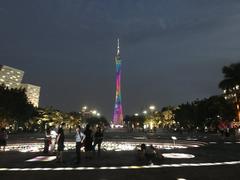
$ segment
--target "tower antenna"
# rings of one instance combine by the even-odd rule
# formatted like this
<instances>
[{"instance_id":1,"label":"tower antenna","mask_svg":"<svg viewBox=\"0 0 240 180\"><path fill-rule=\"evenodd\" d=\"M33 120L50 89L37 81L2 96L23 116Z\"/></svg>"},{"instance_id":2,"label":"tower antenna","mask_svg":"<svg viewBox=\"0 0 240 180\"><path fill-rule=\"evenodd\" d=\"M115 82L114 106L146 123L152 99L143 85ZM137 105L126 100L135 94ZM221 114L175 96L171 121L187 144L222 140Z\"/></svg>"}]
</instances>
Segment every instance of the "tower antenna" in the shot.
<instances>
[{"instance_id":1,"label":"tower antenna","mask_svg":"<svg viewBox=\"0 0 240 180\"><path fill-rule=\"evenodd\" d=\"M117 40L118 45L117 48L117 55L120 55L120 48L119 37Z\"/></svg>"}]
</instances>

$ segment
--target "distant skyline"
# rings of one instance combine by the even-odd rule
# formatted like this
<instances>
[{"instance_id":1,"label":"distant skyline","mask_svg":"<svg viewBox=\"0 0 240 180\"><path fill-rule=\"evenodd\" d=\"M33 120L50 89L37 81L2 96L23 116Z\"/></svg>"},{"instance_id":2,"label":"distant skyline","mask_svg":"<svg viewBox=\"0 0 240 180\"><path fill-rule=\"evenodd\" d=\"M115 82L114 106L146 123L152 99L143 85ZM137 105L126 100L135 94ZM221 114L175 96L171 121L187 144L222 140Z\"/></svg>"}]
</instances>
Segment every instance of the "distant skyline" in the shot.
<instances>
[{"instance_id":1,"label":"distant skyline","mask_svg":"<svg viewBox=\"0 0 240 180\"><path fill-rule=\"evenodd\" d=\"M0 63L26 71L24 81L41 86L41 93L40 106L52 106L63 111L79 111L84 104L95 108L110 119L112 119L115 94L115 67L116 41L119 36L121 43L122 77L122 98L124 114L136 113L152 103L159 108L170 105L175 105L221 93L218 84L223 77L222 72L222 66L240 61L240 2L236 0L223 1L215 0L153 0L149 1L141 0L116 0L112 1L102 0L21 0L0 0Z\"/></svg>"}]
</instances>

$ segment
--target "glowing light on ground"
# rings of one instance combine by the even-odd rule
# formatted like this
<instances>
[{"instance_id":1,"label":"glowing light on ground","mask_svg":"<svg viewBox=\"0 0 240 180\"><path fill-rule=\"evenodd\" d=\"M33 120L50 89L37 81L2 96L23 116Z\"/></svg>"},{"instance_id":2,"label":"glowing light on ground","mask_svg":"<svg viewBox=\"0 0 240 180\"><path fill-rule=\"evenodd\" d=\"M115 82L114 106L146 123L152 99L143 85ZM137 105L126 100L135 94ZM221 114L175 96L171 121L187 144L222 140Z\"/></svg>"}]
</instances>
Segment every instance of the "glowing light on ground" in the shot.
<instances>
[{"instance_id":1,"label":"glowing light on ground","mask_svg":"<svg viewBox=\"0 0 240 180\"><path fill-rule=\"evenodd\" d=\"M195 157L195 156L191 154L179 153L164 153L162 154L164 158L179 159L190 159Z\"/></svg>"},{"instance_id":2,"label":"glowing light on ground","mask_svg":"<svg viewBox=\"0 0 240 180\"><path fill-rule=\"evenodd\" d=\"M144 143L142 142L133 142L115 141L106 141L102 143L102 147L103 151L131 151L136 150L137 147L140 147L140 144ZM7 146L6 147L5 151L9 151L28 152L42 152L44 147L44 143L20 143L16 144L10 144ZM162 150L183 149L190 148L188 147L196 148L203 145L204 144L199 143L199 144L196 143L192 144L192 143L181 145L183 144L175 144L175 145L172 143L146 143L144 142L147 146L151 144L156 148ZM65 145L65 151L75 150L75 142L66 142ZM81 149L84 150L84 148Z\"/></svg>"},{"instance_id":3,"label":"glowing light on ground","mask_svg":"<svg viewBox=\"0 0 240 180\"><path fill-rule=\"evenodd\" d=\"M234 144L231 142L224 142L224 144Z\"/></svg>"},{"instance_id":4,"label":"glowing light on ground","mask_svg":"<svg viewBox=\"0 0 240 180\"><path fill-rule=\"evenodd\" d=\"M45 162L52 161L56 159L56 156L37 156L31 159L25 161L28 162L38 162L36 161L41 162Z\"/></svg>"},{"instance_id":5,"label":"glowing light on ground","mask_svg":"<svg viewBox=\"0 0 240 180\"><path fill-rule=\"evenodd\" d=\"M204 167L217 166L236 165L240 164L240 161L232 161L228 162L224 162L206 163L189 163L171 164L154 165L142 166L122 166L104 167L61 167L51 168L47 167L43 168L0 168L0 171L82 171L101 170L115 170L124 169L128 170L135 169L154 169L169 168L173 168L192 167Z\"/></svg>"},{"instance_id":6,"label":"glowing light on ground","mask_svg":"<svg viewBox=\"0 0 240 180\"><path fill-rule=\"evenodd\" d=\"M215 142L209 142L209 144L218 144Z\"/></svg>"}]
</instances>

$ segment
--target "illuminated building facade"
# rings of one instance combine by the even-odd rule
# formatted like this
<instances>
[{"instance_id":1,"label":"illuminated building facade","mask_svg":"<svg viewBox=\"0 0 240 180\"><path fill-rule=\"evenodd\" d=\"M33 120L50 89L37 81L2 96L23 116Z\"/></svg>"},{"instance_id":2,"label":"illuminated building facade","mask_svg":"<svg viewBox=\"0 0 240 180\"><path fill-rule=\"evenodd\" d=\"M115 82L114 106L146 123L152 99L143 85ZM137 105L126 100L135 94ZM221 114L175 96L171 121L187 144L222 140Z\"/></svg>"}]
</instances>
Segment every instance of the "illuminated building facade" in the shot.
<instances>
[{"instance_id":1,"label":"illuminated building facade","mask_svg":"<svg viewBox=\"0 0 240 180\"><path fill-rule=\"evenodd\" d=\"M20 85L22 81L24 73L25 72L18 69L13 68L5 65L0 65L0 84L4 84L7 87L11 89L12 88L19 88Z\"/></svg>"},{"instance_id":2,"label":"illuminated building facade","mask_svg":"<svg viewBox=\"0 0 240 180\"><path fill-rule=\"evenodd\" d=\"M34 105L32 106L38 107L39 105L40 91L40 87L35 85L29 84L21 84L21 88L24 88L26 92L25 92L29 102L32 104Z\"/></svg>"},{"instance_id":3,"label":"illuminated building facade","mask_svg":"<svg viewBox=\"0 0 240 180\"><path fill-rule=\"evenodd\" d=\"M121 60L120 53L119 38L118 40L117 55L115 56L116 70L116 89L115 104L114 108L113 119L112 121L113 125L118 126L118 125L122 126L123 124L123 112L122 107L121 90Z\"/></svg>"},{"instance_id":4,"label":"illuminated building facade","mask_svg":"<svg viewBox=\"0 0 240 180\"><path fill-rule=\"evenodd\" d=\"M28 99L28 101L34 105L36 107L38 107L39 103L40 92L40 88L41 87L30 84L22 84L23 77L24 75L24 71L17 69L4 65L0 65L0 85L4 84L3 85L10 89L15 88L24 88L26 91L26 95Z\"/></svg>"}]
</instances>

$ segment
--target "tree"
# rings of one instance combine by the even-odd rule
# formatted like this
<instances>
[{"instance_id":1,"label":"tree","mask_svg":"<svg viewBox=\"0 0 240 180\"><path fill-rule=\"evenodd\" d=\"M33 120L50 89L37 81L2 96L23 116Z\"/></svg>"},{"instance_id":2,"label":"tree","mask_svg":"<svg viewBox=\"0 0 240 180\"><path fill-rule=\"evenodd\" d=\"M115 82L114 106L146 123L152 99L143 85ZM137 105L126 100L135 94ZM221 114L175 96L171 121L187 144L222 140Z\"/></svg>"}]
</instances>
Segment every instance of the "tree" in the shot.
<instances>
[{"instance_id":1,"label":"tree","mask_svg":"<svg viewBox=\"0 0 240 180\"><path fill-rule=\"evenodd\" d=\"M130 128L143 128L145 120L145 117L140 115L127 115L124 117L124 121L126 125Z\"/></svg>"},{"instance_id":2,"label":"tree","mask_svg":"<svg viewBox=\"0 0 240 180\"><path fill-rule=\"evenodd\" d=\"M174 112L175 116L175 120L179 123L180 126L185 128L188 129L192 129L198 127L202 130L205 126L212 127L216 127L221 119L227 120L228 121L232 121L234 117L235 113L234 112L234 108L233 104L230 103L223 98L225 97L219 96L211 96L213 97L202 99L204 100L198 100L178 106Z\"/></svg>"},{"instance_id":3,"label":"tree","mask_svg":"<svg viewBox=\"0 0 240 180\"><path fill-rule=\"evenodd\" d=\"M162 127L170 127L176 122L174 121L175 119L173 111L176 109L172 107L165 107L163 108L162 109L161 113L162 119L161 117L162 121Z\"/></svg>"},{"instance_id":4,"label":"tree","mask_svg":"<svg viewBox=\"0 0 240 180\"><path fill-rule=\"evenodd\" d=\"M85 123L93 126L96 125L100 125L109 126L109 122L108 121L105 117L101 116L102 117L93 116L88 118L87 118Z\"/></svg>"},{"instance_id":5,"label":"tree","mask_svg":"<svg viewBox=\"0 0 240 180\"><path fill-rule=\"evenodd\" d=\"M0 105L0 117L1 121L0 122L6 126L7 125L11 125L15 126L16 131L19 127L26 128L26 124L30 119L36 115L37 115L37 112L33 105L29 103L27 97L25 93L25 89L9 89L3 85L1 85L0 88L0 100L1 98Z\"/></svg>"},{"instance_id":6,"label":"tree","mask_svg":"<svg viewBox=\"0 0 240 180\"><path fill-rule=\"evenodd\" d=\"M223 91L224 89L225 98L231 100L235 105L237 113L236 119L240 122L240 87L239 89L240 81L240 63L234 63L236 64L232 64L229 66L224 66L222 70L222 71L224 75L224 79L219 83L219 89L220 87Z\"/></svg>"}]
</instances>

